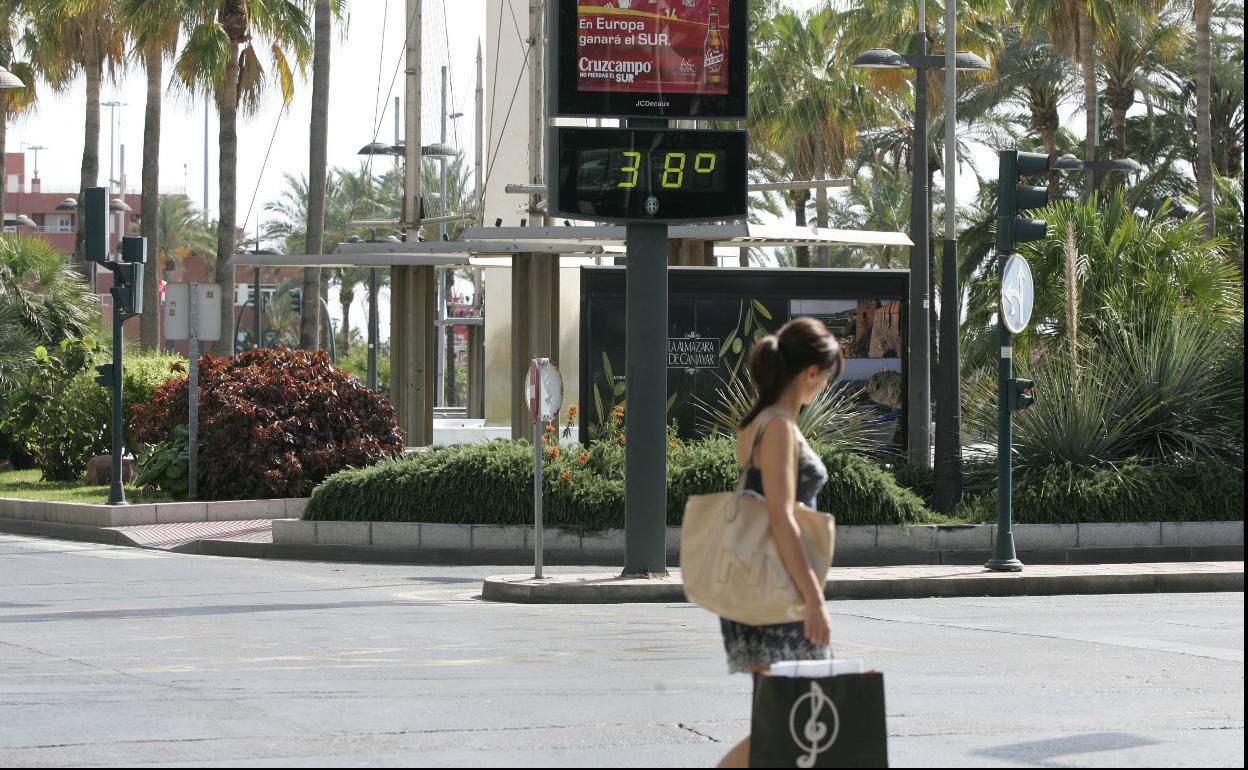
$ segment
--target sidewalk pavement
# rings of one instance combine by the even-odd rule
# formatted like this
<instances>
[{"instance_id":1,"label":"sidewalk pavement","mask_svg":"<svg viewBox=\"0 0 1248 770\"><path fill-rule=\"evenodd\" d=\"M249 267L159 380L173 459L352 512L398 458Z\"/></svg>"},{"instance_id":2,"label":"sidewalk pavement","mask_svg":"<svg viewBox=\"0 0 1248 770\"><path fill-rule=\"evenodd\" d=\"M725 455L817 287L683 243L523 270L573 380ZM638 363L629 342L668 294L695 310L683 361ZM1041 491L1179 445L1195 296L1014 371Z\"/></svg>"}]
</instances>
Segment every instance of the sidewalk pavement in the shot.
<instances>
[{"instance_id":1,"label":"sidewalk pavement","mask_svg":"<svg viewBox=\"0 0 1248 770\"><path fill-rule=\"evenodd\" d=\"M975 565L914 565L879 567L832 567L826 592L829 599L865 599L1127 593L1244 591L1243 560L1236 561L1088 564L1033 564L1018 573L996 573ZM106 528L32 522L30 529L19 533L205 555L265 558L272 546L272 519L146 525ZM481 597L487 600L518 603L559 603L686 602L678 568L663 578L624 579L608 571L550 577L536 582L530 573L493 576L485 580Z\"/></svg>"},{"instance_id":2,"label":"sidewalk pavement","mask_svg":"<svg viewBox=\"0 0 1248 770\"><path fill-rule=\"evenodd\" d=\"M832 567L824 594L831 600L864 599L903 599L949 597L1238 591L1244 591L1244 562L1177 562L1173 563L1025 566L1022 572L995 572L985 568L953 565L926 565L858 568ZM516 603L657 603L686 601L678 569L663 577L622 578L616 574L572 574L535 579L532 574L495 576L485 579L482 599Z\"/></svg>"}]
</instances>

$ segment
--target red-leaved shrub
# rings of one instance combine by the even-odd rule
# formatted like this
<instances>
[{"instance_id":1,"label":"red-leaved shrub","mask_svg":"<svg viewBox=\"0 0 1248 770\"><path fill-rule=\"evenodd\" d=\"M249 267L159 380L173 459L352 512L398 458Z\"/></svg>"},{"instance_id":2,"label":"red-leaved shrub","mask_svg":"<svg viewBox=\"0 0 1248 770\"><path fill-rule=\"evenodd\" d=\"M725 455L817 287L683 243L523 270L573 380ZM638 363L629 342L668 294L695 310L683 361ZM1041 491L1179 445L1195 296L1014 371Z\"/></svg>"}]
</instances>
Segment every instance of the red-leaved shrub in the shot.
<instances>
[{"instance_id":1,"label":"red-leaved shrub","mask_svg":"<svg viewBox=\"0 0 1248 770\"><path fill-rule=\"evenodd\" d=\"M334 366L325 351L273 350L252 350L227 358L203 356L199 369L200 406L199 413L199 472L201 496L211 499L305 497L326 477L346 467L362 467L401 453L403 444L391 402ZM148 402L133 407L135 439L152 444L172 439L175 427L188 423L188 380L179 378L158 388Z\"/></svg>"}]
</instances>

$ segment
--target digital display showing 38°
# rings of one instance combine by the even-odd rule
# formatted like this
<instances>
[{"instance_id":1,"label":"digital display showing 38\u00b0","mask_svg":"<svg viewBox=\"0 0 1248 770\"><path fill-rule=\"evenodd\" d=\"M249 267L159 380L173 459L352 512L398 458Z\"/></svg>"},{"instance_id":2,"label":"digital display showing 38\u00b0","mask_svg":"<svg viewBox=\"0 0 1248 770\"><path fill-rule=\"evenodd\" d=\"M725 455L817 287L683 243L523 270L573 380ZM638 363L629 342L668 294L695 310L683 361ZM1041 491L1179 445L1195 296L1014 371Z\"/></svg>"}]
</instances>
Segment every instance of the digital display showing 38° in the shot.
<instances>
[{"instance_id":1,"label":"digital display showing 38\u00b0","mask_svg":"<svg viewBox=\"0 0 1248 770\"><path fill-rule=\"evenodd\" d=\"M659 152L603 148L579 151L577 165L577 186L582 191L592 193L617 190L652 189L683 191L721 192L725 189L724 154L723 150L668 150Z\"/></svg>"},{"instance_id":2,"label":"digital display showing 38\u00b0","mask_svg":"<svg viewBox=\"0 0 1248 770\"><path fill-rule=\"evenodd\" d=\"M726 220L744 217L746 210L746 132L661 129L615 129L555 127L552 131L552 213L586 220L687 222Z\"/></svg>"}]
</instances>

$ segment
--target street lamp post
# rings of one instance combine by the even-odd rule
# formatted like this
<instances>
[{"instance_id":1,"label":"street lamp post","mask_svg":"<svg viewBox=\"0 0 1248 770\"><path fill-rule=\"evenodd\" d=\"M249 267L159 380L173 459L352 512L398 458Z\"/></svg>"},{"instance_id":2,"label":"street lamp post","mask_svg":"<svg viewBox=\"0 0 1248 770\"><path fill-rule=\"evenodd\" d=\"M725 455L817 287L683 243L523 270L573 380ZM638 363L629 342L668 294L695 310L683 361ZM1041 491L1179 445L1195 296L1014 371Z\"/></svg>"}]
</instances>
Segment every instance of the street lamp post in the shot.
<instances>
[{"instance_id":1,"label":"street lamp post","mask_svg":"<svg viewBox=\"0 0 1248 770\"><path fill-rule=\"evenodd\" d=\"M49 148L47 146L39 145L30 145L26 148L34 152L34 169L33 178L37 180L39 176L38 165L38 152Z\"/></svg>"},{"instance_id":2,"label":"street lamp post","mask_svg":"<svg viewBox=\"0 0 1248 770\"><path fill-rule=\"evenodd\" d=\"M109 108L110 112L110 168L109 173L108 188L111 193L115 181L114 154L115 133L116 129L115 114L116 107L125 106L125 102L113 101L100 102L100 106ZM124 189L122 193L124 196Z\"/></svg>"},{"instance_id":3,"label":"street lamp post","mask_svg":"<svg viewBox=\"0 0 1248 770\"><path fill-rule=\"evenodd\" d=\"M910 237L913 242L910 261L908 383L906 420L908 441L907 452L911 462L926 467L931 467L931 414L930 297L929 290L930 262L928 162L927 111L927 71L946 69L946 56L928 56L926 47L924 2L919 2L918 53L905 56L886 48L872 48L853 60L853 66L876 69L914 69L916 74L916 108L914 125ZM956 52L953 57L956 70L984 71L991 68L982 58L970 52Z\"/></svg>"}]
</instances>

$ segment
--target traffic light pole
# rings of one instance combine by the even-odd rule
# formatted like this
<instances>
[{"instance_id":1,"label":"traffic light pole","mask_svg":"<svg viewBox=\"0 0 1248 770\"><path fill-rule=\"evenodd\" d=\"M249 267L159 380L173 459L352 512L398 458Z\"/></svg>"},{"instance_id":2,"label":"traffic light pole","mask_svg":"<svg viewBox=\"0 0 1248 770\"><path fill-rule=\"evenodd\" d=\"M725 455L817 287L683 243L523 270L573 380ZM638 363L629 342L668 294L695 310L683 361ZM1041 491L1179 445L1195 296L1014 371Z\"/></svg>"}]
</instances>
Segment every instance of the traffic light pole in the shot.
<instances>
[{"instance_id":1,"label":"traffic light pole","mask_svg":"<svg viewBox=\"0 0 1248 770\"><path fill-rule=\"evenodd\" d=\"M1021 571L1024 565L1017 559L1012 530L1012 422L1010 392L1012 375L1012 337L1002 317L998 324L998 336L1000 348L998 394L998 449L997 453L998 471L998 523L993 558L985 565L990 569L1001 571ZM1004 273L1005 258L1009 255L1001 255L1001 269Z\"/></svg>"},{"instance_id":2,"label":"traffic light pole","mask_svg":"<svg viewBox=\"0 0 1248 770\"><path fill-rule=\"evenodd\" d=\"M126 317L120 307L116 289L113 289L112 357L113 364L112 389L112 436L111 459L111 479L108 503L114 505L126 503L123 481L124 451L123 366L123 325Z\"/></svg>"}]
</instances>

